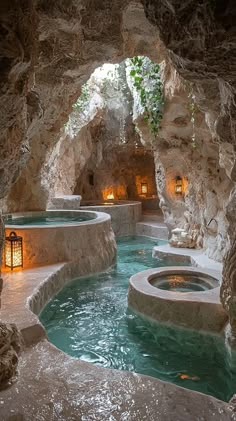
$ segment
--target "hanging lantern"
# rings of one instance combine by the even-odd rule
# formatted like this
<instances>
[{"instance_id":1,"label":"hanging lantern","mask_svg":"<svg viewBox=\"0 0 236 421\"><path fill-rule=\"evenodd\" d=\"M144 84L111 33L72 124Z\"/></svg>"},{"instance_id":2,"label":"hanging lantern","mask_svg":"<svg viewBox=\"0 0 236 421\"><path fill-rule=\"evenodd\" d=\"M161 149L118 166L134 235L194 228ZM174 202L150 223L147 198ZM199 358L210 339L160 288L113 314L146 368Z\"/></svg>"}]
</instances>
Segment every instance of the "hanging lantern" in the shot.
<instances>
[{"instance_id":1,"label":"hanging lantern","mask_svg":"<svg viewBox=\"0 0 236 421\"><path fill-rule=\"evenodd\" d=\"M13 269L14 268L19 267L23 267L23 250L22 237L17 235L13 230L5 240L5 267L10 267L12 271Z\"/></svg>"},{"instance_id":2,"label":"hanging lantern","mask_svg":"<svg viewBox=\"0 0 236 421\"><path fill-rule=\"evenodd\" d=\"M175 193L179 195L182 195L183 189L183 182L181 177L179 176L177 176L175 180Z\"/></svg>"},{"instance_id":3,"label":"hanging lantern","mask_svg":"<svg viewBox=\"0 0 236 421\"><path fill-rule=\"evenodd\" d=\"M146 195L148 191L148 184L146 183L141 183L141 194L142 194Z\"/></svg>"}]
</instances>

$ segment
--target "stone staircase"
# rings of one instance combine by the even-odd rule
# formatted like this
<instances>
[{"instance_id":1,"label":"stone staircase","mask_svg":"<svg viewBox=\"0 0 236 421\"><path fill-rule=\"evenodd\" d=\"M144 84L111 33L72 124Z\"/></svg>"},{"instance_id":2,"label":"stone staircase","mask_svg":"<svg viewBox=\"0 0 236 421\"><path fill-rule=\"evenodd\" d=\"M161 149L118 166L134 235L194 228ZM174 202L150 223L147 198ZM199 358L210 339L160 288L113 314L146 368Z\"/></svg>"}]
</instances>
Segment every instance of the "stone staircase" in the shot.
<instances>
[{"instance_id":1,"label":"stone staircase","mask_svg":"<svg viewBox=\"0 0 236 421\"><path fill-rule=\"evenodd\" d=\"M150 212L144 212L142 215L142 220L136 224L136 235L147 236L161 239L166 240L168 239L168 231L167 227L163 221L163 214L160 212L152 212L148 211Z\"/></svg>"}]
</instances>

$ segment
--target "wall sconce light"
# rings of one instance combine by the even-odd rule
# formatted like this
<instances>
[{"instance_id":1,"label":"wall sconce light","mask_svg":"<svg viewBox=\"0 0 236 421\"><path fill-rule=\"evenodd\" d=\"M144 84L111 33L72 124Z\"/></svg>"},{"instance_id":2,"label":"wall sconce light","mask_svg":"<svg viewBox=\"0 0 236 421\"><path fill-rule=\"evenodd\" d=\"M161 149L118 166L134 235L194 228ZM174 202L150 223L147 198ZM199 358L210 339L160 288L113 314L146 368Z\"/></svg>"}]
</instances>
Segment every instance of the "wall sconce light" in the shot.
<instances>
[{"instance_id":1,"label":"wall sconce light","mask_svg":"<svg viewBox=\"0 0 236 421\"><path fill-rule=\"evenodd\" d=\"M148 191L148 184L146 183L141 183L141 194L142 194L146 195Z\"/></svg>"},{"instance_id":2,"label":"wall sconce light","mask_svg":"<svg viewBox=\"0 0 236 421\"><path fill-rule=\"evenodd\" d=\"M23 267L23 250L22 237L17 235L13 230L5 240L5 267L10 267L12 271L13 269L14 268L19 267Z\"/></svg>"},{"instance_id":3,"label":"wall sconce light","mask_svg":"<svg viewBox=\"0 0 236 421\"><path fill-rule=\"evenodd\" d=\"M179 176L178 175L175 179L175 193L179 195L182 195L183 191L183 182L181 177Z\"/></svg>"},{"instance_id":4,"label":"wall sconce light","mask_svg":"<svg viewBox=\"0 0 236 421\"><path fill-rule=\"evenodd\" d=\"M114 200L114 195L115 194L111 193L109 194L108 194L106 199L109 200Z\"/></svg>"}]
</instances>

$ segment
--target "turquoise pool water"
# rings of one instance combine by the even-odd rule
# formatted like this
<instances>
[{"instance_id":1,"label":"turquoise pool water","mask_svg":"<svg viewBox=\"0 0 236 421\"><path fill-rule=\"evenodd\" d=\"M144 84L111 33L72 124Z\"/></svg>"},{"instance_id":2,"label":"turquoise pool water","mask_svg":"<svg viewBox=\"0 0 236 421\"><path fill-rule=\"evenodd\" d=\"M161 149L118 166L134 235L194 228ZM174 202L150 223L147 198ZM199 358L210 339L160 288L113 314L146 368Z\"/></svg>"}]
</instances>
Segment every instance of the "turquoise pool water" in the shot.
<instances>
[{"instance_id":1,"label":"turquoise pool water","mask_svg":"<svg viewBox=\"0 0 236 421\"><path fill-rule=\"evenodd\" d=\"M170 327L146 320L132 313L127 307L127 293L129 277L134 273L153 267L170 265L177 263L153 259L151 255L153 245L158 241L142 237L126 238L118 240L118 256L117 265L102 273L74 281L67 285L45 308L40 317L41 321L46 328L50 341L65 352L71 355L93 363L99 366L131 371L148 375L191 389L197 390L227 401L236 391L236 375L230 367L228 356L222 339L216 336L203 334L189 330Z\"/></svg>"},{"instance_id":2,"label":"turquoise pool water","mask_svg":"<svg viewBox=\"0 0 236 421\"><path fill-rule=\"evenodd\" d=\"M35 225L37 226L64 225L73 224L81 222L89 221L96 218L95 216L90 214L80 214L76 215L64 214L57 213L59 214L51 215L48 214L29 216L25 215L20 217L8 218L5 219L5 224L10 226L14 225L25 226L31 226Z\"/></svg>"}]
</instances>

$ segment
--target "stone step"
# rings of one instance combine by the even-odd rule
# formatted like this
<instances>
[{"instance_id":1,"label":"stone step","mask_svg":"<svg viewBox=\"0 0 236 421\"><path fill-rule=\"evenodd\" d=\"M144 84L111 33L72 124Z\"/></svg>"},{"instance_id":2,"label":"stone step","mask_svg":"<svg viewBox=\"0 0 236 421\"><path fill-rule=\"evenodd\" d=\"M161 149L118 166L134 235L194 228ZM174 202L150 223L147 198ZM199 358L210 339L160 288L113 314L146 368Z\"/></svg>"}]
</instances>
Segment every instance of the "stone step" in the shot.
<instances>
[{"instance_id":1,"label":"stone step","mask_svg":"<svg viewBox=\"0 0 236 421\"><path fill-rule=\"evenodd\" d=\"M159 213L160 214L149 214L143 213L142 216L142 221L140 222L158 222L163 223L163 215Z\"/></svg>"},{"instance_id":2,"label":"stone step","mask_svg":"<svg viewBox=\"0 0 236 421\"><path fill-rule=\"evenodd\" d=\"M167 240L168 238L168 229L166 225L162 222L153 222L155 221L147 222L141 222L143 221L136 223L136 235L148 236L161 239Z\"/></svg>"}]
</instances>

